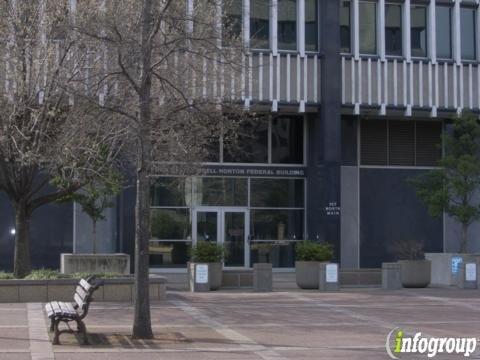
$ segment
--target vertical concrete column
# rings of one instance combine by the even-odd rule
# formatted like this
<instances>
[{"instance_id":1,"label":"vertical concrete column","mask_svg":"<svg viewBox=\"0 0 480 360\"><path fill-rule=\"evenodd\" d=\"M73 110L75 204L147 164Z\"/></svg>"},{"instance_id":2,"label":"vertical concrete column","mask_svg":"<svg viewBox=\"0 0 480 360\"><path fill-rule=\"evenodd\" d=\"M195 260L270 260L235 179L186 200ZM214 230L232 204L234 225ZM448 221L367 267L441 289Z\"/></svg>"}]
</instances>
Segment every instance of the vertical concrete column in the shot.
<instances>
[{"instance_id":1,"label":"vertical concrete column","mask_svg":"<svg viewBox=\"0 0 480 360\"><path fill-rule=\"evenodd\" d=\"M401 279L401 265L395 261L391 263L382 263L382 288L386 290L394 290L402 288Z\"/></svg>"},{"instance_id":2,"label":"vertical concrete column","mask_svg":"<svg viewBox=\"0 0 480 360\"><path fill-rule=\"evenodd\" d=\"M254 292L268 292L272 291L272 263L257 263L253 265L253 276Z\"/></svg>"},{"instance_id":3,"label":"vertical concrete column","mask_svg":"<svg viewBox=\"0 0 480 360\"><path fill-rule=\"evenodd\" d=\"M339 1L321 0L320 4L321 22L321 42L323 57L321 61L321 105L316 116L309 119L308 159L307 182L307 219L308 235L310 239L328 241L334 245L337 259L339 258L340 240L340 180L341 146L341 78L339 10L340 5Z\"/></svg>"}]
</instances>

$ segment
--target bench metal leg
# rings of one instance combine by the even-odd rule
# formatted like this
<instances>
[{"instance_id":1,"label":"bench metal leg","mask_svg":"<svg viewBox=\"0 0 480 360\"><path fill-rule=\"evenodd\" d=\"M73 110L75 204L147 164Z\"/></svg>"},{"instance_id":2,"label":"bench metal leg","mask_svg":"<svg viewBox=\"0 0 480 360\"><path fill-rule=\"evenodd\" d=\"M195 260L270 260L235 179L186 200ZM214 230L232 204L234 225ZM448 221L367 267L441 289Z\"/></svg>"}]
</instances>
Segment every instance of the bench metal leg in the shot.
<instances>
[{"instance_id":1,"label":"bench metal leg","mask_svg":"<svg viewBox=\"0 0 480 360\"><path fill-rule=\"evenodd\" d=\"M60 344L59 339L60 334L59 329L59 324L60 320L54 320L53 323L54 333L54 337L52 343L54 345L58 345Z\"/></svg>"},{"instance_id":2,"label":"bench metal leg","mask_svg":"<svg viewBox=\"0 0 480 360\"><path fill-rule=\"evenodd\" d=\"M54 331L54 320L55 319L51 318L49 331L52 332Z\"/></svg>"},{"instance_id":3,"label":"bench metal leg","mask_svg":"<svg viewBox=\"0 0 480 360\"><path fill-rule=\"evenodd\" d=\"M79 335L83 336L82 337L82 343L83 345L87 345L89 344L87 334L87 330L85 325L83 321L81 320L77 320L77 327Z\"/></svg>"}]
</instances>

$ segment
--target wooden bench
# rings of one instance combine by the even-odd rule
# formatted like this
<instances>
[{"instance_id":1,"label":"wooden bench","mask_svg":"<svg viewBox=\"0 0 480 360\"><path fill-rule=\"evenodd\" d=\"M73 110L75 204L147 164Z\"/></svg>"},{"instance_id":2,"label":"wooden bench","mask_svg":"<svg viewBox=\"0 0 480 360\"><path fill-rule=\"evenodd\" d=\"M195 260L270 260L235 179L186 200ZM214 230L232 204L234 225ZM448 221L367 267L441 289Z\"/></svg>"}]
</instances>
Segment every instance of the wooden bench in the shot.
<instances>
[{"instance_id":1,"label":"wooden bench","mask_svg":"<svg viewBox=\"0 0 480 360\"><path fill-rule=\"evenodd\" d=\"M53 301L46 304L45 309L48 317L51 320L50 331L54 333L54 337L52 342L55 346L59 344L59 336L63 333L77 333L82 336L82 341L84 345L88 344L87 331L83 319L87 316L93 293L101 286L103 285L103 282L92 283L95 277L88 277L90 278L80 280L76 288L74 296L74 303L67 302ZM71 322L76 322L77 326L77 331L71 330L69 323ZM68 329L63 330L59 330L60 321L66 324Z\"/></svg>"}]
</instances>

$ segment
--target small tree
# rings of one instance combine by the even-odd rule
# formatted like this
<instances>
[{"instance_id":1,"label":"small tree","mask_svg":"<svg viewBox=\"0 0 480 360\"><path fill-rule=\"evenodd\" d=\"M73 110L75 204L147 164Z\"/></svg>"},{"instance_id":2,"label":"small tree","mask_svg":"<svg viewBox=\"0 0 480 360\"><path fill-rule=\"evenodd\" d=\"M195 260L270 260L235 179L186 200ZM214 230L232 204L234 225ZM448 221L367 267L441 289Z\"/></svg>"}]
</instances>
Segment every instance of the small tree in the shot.
<instances>
[{"instance_id":1,"label":"small tree","mask_svg":"<svg viewBox=\"0 0 480 360\"><path fill-rule=\"evenodd\" d=\"M81 206L82 210L92 220L92 253L97 254L97 237L96 233L97 225L99 221L105 220L105 210L111 208L115 205L113 199L121 190L121 176L116 172L112 172L108 178L100 182L92 182L83 187L81 191L75 193L70 196L69 200L77 202Z\"/></svg>"},{"instance_id":2,"label":"small tree","mask_svg":"<svg viewBox=\"0 0 480 360\"><path fill-rule=\"evenodd\" d=\"M452 132L442 135L445 148L445 155L439 162L439 168L427 172L411 180L420 199L427 205L429 213L436 218L445 213L452 217L462 225L461 252L467 251L469 225L480 219L480 200L477 195L480 185L480 125L476 116L470 113L465 112L454 120Z\"/></svg>"}]
</instances>

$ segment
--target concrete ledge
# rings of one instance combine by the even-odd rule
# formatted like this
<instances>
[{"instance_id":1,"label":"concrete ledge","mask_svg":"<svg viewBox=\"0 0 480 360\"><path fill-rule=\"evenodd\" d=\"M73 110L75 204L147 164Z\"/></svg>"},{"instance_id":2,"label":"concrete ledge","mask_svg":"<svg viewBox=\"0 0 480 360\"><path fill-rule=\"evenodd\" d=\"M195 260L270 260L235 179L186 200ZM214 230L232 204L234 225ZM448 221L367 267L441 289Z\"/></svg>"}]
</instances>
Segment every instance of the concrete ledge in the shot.
<instances>
[{"instance_id":1,"label":"concrete ledge","mask_svg":"<svg viewBox=\"0 0 480 360\"><path fill-rule=\"evenodd\" d=\"M78 284L79 279L61 279L57 280L0 280L0 303L46 302L54 300L65 301L72 301L76 285ZM100 287L94 294L94 301L99 302L133 302L134 286L134 281L133 277L125 277L127 278L104 279L104 286ZM166 297L166 278L158 276L150 278L150 300L164 300Z\"/></svg>"}]
</instances>

